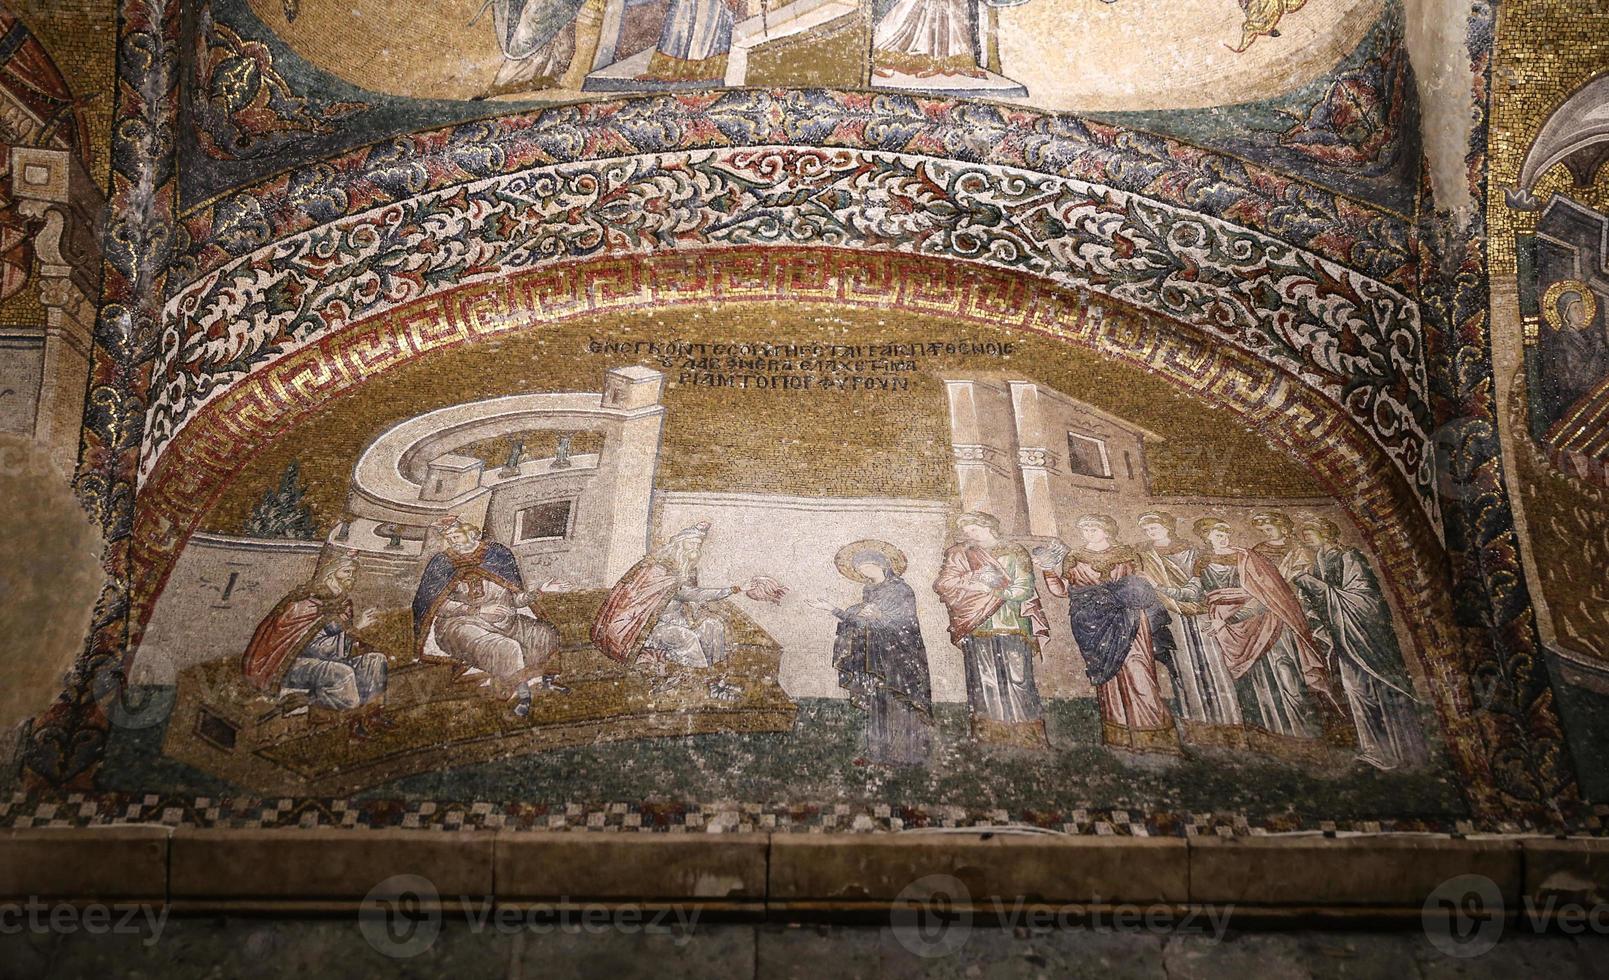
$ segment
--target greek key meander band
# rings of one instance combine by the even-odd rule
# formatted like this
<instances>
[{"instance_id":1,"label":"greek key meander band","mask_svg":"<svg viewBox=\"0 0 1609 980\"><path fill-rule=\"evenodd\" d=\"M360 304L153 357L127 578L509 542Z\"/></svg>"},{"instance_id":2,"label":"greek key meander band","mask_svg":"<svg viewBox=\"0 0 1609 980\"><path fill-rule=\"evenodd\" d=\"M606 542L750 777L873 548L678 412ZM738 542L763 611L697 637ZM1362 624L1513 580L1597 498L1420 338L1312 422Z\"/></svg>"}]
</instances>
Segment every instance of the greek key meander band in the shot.
<instances>
[{"instance_id":1,"label":"greek key meander band","mask_svg":"<svg viewBox=\"0 0 1609 980\"><path fill-rule=\"evenodd\" d=\"M505 273L594 255L660 253L708 247L811 245L939 256L1040 277L1192 324L1288 372L1340 406L1365 428L1416 490L1421 510L1439 522L1427 435L1431 426L1417 305L1397 288L1248 228L1117 189L1066 178L901 154L762 147L569 164L484 180L389 205L269 244L189 284L168 302L143 433L141 475L147 478L173 437L206 405L241 379L342 327L449 288L496 279ZM600 287L651 290L673 302L683 287L662 277ZM710 271L734 299L752 287L739 269ZM897 207L862 207L848 202L869 199L901 202ZM941 275L932 289L949 290Z\"/></svg>"}]
</instances>

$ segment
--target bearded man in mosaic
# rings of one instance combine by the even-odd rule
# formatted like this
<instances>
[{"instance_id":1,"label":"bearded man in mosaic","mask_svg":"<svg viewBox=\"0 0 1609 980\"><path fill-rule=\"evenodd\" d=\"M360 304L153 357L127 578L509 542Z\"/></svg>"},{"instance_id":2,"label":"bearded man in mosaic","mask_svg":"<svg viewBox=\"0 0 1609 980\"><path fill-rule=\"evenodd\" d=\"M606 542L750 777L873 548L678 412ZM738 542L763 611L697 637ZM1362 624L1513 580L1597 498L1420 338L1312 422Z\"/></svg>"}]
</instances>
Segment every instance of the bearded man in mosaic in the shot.
<instances>
[{"instance_id":1,"label":"bearded man in mosaic","mask_svg":"<svg viewBox=\"0 0 1609 980\"><path fill-rule=\"evenodd\" d=\"M678 686L682 675L676 669L693 670L717 667L726 662L731 651L731 626L712 604L742 594L767 602L778 603L788 590L774 579L755 575L742 583L719 587L699 584L699 560L712 525L705 520L674 533L663 546L643 558L620 578L603 602L590 633L594 646L609 658L628 665L645 660L657 674L656 688ZM708 681L709 696L721 700L737 700L742 690L721 677Z\"/></svg>"},{"instance_id":2,"label":"bearded man in mosaic","mask_svg":"<svg viewBox=\"0 0 1609 980\"><path fill-rule=\"evenodd\" d=\"M965 654L966 682L973 736L979 740L1031 747L1049 747L1034 671L1041 641L1051 633L1035 584L1033 563L1026 549L1001 538L999 518L985 512L969 512L956 519L955 533L933 587L948 612L950 638Z\"/></svg>"},{"instance_id":3,"label":"bearded man in mosaic","mask_svg":"<svg viewBox=\"0 0 1609 980\"><path fill-rule=\"evenodd\" d=\"M1427 750L1417 715L1418 705L1391 622L1390 611L1371 565L1359 550L1341 545L1339 525L1326 519L1305 520L1300 528L1305 543L1313 550L1313 565L1297 574L1295 582L1315 612L1323 637L1328 641L1356 730L1362 762L1383 770L1414 766L1425 762Z\"/></svg>"},{"instance_id":4,"label":"bearded man in mosaic","mask_svg":"<svg viewBox=\"0 0 1609 980\"><path fill-rule=\"evenodd\" d=\"M384 654L368 649L356 635L376 623L373 609L355 615L350 591L358 571L358 561L342 553L325 562L309 584L290 592L260 623L242 657L241 667L245 680L259 692L276 697L303 692L313 706L349 713L348 732L355 738L365 738L392 725L382 712L389 665Z\"/></svg>"}]
</instances>

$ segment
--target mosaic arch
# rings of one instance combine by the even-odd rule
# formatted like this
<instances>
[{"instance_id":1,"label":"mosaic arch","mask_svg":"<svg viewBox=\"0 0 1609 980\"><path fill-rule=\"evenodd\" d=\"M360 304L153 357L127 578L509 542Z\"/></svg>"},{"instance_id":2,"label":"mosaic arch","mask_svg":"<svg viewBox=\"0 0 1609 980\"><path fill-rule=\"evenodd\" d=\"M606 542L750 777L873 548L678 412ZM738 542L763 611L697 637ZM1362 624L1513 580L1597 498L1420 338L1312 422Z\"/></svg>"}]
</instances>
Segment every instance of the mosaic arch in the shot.
<instances>
[{"instance_id":1,"label":"mosaic arch","mask_svg":"<svg viewBox=\"0 0 1609 980\"><path fill-rule=\"evenodd\" d=\"M494 278L506 270L579 255L655 251L706 245L805 243L937 255L1033 273L1212 328L1221 338L1288 370L1341 405L1368 428L1421 495L1421 508L1436 519L1426 443L1429 417L1416 305L1399 287L1229 219L1116 187L1026 170L900 153L757 146L696 153L616 156L595 163L517 169L498 177L461 183L380 206L347 190L406 187L411 193L431 182L433 160L386 165L398 148L377 148L365 180L314 172L305 180L266 189L302 214L350 212L347 217L278 237L270 215L278 201L253 193L230 198L189 229L248 252L226 262L214 252L169 302L142 447L142 473L148 473L172 435L199 406L260 366L340 325L453 284ZM598 141L611 144L616 118L599 127ZM523 161L495 157L478 164L494 169ZM461 164L452 145L436 160ZM478 140L465 148L478 156L486 150ZM650 108L624 105L621 116ZM1263 218L1284 221L1283 207Z\"/></svg>"},{"instance_id":2,"label":"mosaic arch","mask_svg":"<svg viewBox=\"0 0 1609 980\"><path fill-rule=\"evenodd\" d=\"M326 424L325 412L412 365L451 360L457 351L537 334L566 334L568 342L547 356L588 362L570 352L624 346L632 351L623 362L664 368L691 355L639 357L650 343L667 348L730 335L721 322L731 310L774 309L779 301L872 309L895 337L908 337L913 315L1011 329L999 336L1048 336L1148 370L1208 403L1229 407L1262 438L1295 451L1316 473L1319 499L1334 494L1334 503L1306 499L1283 506L1326 507L1351 515L1410 624L1436 622L1433 546L1403 493L1380 481L1379 453L1333 405L1253 358L1214 346L1201 333L1156 320L1120 305L1096 306L1075 294L1016 276L958 267L927 258L859 255L842 250L748 248L691 254L680 260L595 259L456 290L347 327L315 346L288 356L211 403L175 439L142 491L142 511L135 535L137 612L173 566L174 551L192 527L207 520L243 465L279 441L304 442ZM710 326L650 327L639 335L658 339L621 345L613 334L567 334L566 323L616 313L603 323L630 324L620 313L660 314L688 306ZM395 548L379 543L402 518L376 522L358 494L337 531L343 548L362 549L371 538L375 561L387 562ZM167 655L175 637L160 608L179 609L186 599L159 600L154 650ZM164 747L187 761L216 766L210 750L177 738ZM782 671L794 693L810 687L810 669L786 666L799 652L785 644ZM1209 502L1183 494L1179 506L1195 504L1248 517L1255 500ZM805 521L842 519L830 501L791 504ZM1430 630L1413 638L1420 650L1444 650L1454 639ZM916 489L917 504L960 505L947 486L935 494ZM745 704L747 723L768 726L777 706ZM265 788L289 788L284 776L230 769L233 776L266 780ZM689 505L663 486L660 507L718 506L705 499ZM1433 655L1424 669L1441 684L1455 675ZM695 370L665 372L680 386L700 386ZM984 356L970 364L975 369L1023 370ZM761 493L745 499L754 507L778 506L776 497ZM488 741L469 752L508 753L510 745ZM1441 708L1455 729L1466 724L1449 702ZM731 486L716 479L709 497L730 496ZM342 772L364 772L363 759L344 761ZM208 716L213 704L186 713L188 722ZM795 626L783 621L769 626L782 634ZM593 359L586 367L596 371L612 362ZM821 490L809 482L782 490ZM921 544L900 540L914 557ZM777 490L762 473L756 486ZM304 459L301 473L318 480ZM1051 464L1061 480L1071 471ZM192 576L179 571L184 590ZM208 526L230 530L214 518Z\"/></svg>"},{"instance_id":3,"label":"mosaic arch","mask_svg":"<svg viewBox=\"0 0 1609 980\"><path fill-rule=\"evenodd\" d=\"M442 52L405 42L389 4L311 1L125 2L105 275L76 488L109 537L107 587L80 671L27 737L28 803L86 792L85 820L140 813L154 794L180 823L261 822L269 798L318 821L465 824L890 828L1005 820L1076 832L1182 833L1311 828L1458 830L1590 825L1591 779L1564 741L1595 730L1593 655L1553 533L1598 450L1564 384L1545 343L1506 361L1504 325L1542 317L1590 338L1592 277L1527 266L1532 227L1515 219L1517 316L1502 306L1505 246L1485 181L1519 173L1519 158L1486 165L1542 123L1482 89L1468 187L1489 212L1466 229L1434 199L1419 114L1406 11L1391 0L1151 5L1055 0L972 5L950 52L916 51L904 21L940 0L884 4L442 3L420 12ZM1567 241L1579 210L1601 211L1590 172L1569 207L1550 198L1560 174L1526 174L1539 241ZM1472 77L1488 76L1491 10L1475 7ZM1165 67L1136 85L1114 68L1142 51Z\"/></svg>"},{"instance_id":4,"label":"mosaic arch","mask_svg":"<svg viewBox=\"0 0 1609 980\"><path fill-rule=\"evenodd\" d=\"M176 434L146 482L154 553L173 550L169 527L189 527L209 503L199 492L241 464L262 444L320 405L411 359L516 332L548 329L583 314L739 303L817 302L869 307L908 315L929 313L1049 335L1143 364L1186 389L1248 417L1308 464L1317 466L1329 439L1343 440L1348 450L1323 466L1324 478L1352 492L1350 508L1395 542L1414 578L1424 583L1434 574L1435 547L1403 481L1389 478L1391 464L1362 427L1320 394L1253 357L1216 347L1211 333L1148 316L1125 304L1105 304L1038 279L902 255L870 255L842 250L750 247L647 259L603 257L456 288L359 319L279 358L196 411L195 427Z\"/></svg>"}]
</instances>

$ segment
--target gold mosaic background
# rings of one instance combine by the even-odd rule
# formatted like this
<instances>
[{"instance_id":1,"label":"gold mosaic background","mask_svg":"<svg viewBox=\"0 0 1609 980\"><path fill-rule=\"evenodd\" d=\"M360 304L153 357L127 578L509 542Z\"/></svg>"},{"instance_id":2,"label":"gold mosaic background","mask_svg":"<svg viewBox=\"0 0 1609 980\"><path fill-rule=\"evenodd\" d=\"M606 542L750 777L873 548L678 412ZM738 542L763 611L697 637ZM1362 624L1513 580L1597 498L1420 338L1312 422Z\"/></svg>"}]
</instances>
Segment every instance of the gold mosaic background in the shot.
<instances>
[{"instance_id":1,"label":"gold mosaic background","mask_svg":"<svg viewBox=\"0 0 1609 980\"><path fill-rule=\"evenodd\" d=\"M530 332L454 354L448 359L404 366L336 401L252 459L203 522L204 529L237 534L263 490L276 485L288 462L298 460L316 518L326 526L340 517L352 467L363 447L387 427L406 418L466 400L529 391L598 390L605 369L649 360L584 353L588 339L722 341L751 338L780 342L869 343L913 338L1014 342L1011 358L924 357L907 393L851 394L677 386L669 369L665 446L656 485L665 490L952 499L955 491L942 375L1015 374L1032 378L1165 437L1147 444L1149 471L1155 493L1219 496L1310 497L1327 495L1298 462L1276 451L1227 411L1210 409L1154 375L1051 340L931 317L895 317L876 311L801 305L784 318L765 305L728 304L705 311L669 311L655 316L603 314L557 331Z\"/></svg>"},{"instance_id":2,"label":"gold mosaic background","mask_svg":"<svg viewBox=\"0 0 1609 980\"><path fill-rule=\"evenodd\" d=\"M1533 231L1536 213L1511 210L1504 202L1503 190L1514 185L1527 150L1547 116L1593 76L1609 68L1609 5L1594 13L1589 4L1536 0L1515 0L1501 5L1494 57L1488 150L1489 184L1488 219L1491 275L1511 277L1515 276L1514 233ZM1589 189L1576 188L1566 169L1559 165L1543 175L1536 185L1535 196L1544 203L1552 193L1562 193L1600 210L1609 210L1609 169L1604 170Z\"/></svg>"},{"instance_id":3,"label":"gold mosaic background","mask_svg":"<svg viewBox=\"0 0 1609 980\"><path fill-rule=\"evenodd\" d=\"M82 107L91 143L89 150L93 176L104 189L109 173L110 137L115 98L116 17L114 0L12 0L12 8L43 43L76 95L89 98Z\"/></svg>"},{"instance_id":4,"label":"gold mosaic background","mask_svg":"<svg viewBox=\"0 0 1609 980\"><path fill-rule=\"evenodd\" d=\"M11 0L10 7L45 47L76 96L85 99L82 112L89 132L88 152L93 180L104 190L109 178L111 120L115 106L115 83L116 25L115 0ZM39 281L36 274L23 288L0 304L0 322L14 326L43 326L48 318L39 294Z\"/></svg>"},{"instance_id":5,"label":"gold mosaic background","mask_svg":"<svg viewBox=\"0 0 1609 980\"><path fill-rule=\"evenodd\" d=\"M1490 273L1495 289L1512 291L1516 273L1514 235L1533 231L1537 213L1516 211L1506 207L1503 190L1514 185L1527 150L1547 116L1586 81L1609 68L1609 7L1541 0L1519 0L1501 5L1495 51L1489 145L1489 185L1488 212ZM1504 448L1513 463L1523 515L1520 525L1530 551L1532 570L1553 621L1551 633L1576 652L1609 656L1602 637L1604 608L1609 599L1603 564L1609 549L1609 512L1584 483L1552 472L1542 456L1517 443L1530 437L1515 404L1523 395L1520 325L1516 319L1494 314L1492 339L1499 386L1510 398ZM1555 166L1538 181L1534 194L1541 202L1558 192L1601 211L1609 211L1609 168L1601 172L1589 188L1577 188L1564 166Z\"/></svg>"}]
</instances>

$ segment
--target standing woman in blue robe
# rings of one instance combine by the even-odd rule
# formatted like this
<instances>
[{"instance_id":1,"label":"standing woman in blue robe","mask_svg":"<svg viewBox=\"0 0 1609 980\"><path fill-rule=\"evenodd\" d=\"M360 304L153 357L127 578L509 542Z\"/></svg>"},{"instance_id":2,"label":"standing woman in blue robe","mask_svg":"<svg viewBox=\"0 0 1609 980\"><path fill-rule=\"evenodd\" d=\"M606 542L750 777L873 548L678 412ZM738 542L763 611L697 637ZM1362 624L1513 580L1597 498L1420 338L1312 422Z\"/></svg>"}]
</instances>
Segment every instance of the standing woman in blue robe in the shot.
<instances>
[{"instance_id":1,"label":"standing woman in blue robe","mask_svg":"<svg viewBox=\"0 0 1609 980\"><path fill-rule=\"evenodd\" d=\"M861 602L843 609L821 599L810 600L811 607L832 613L839 620L832 656L841 687L848 692L851 702L867 713L866 757L860 761L895 766L926 765L931 751L933 718L927 654L917 618L915 594L903 578L907 556L887 542L867 538L844 546L836 556L836 566L845 577L863 584Z\"/></svg>"}]
</instances>

